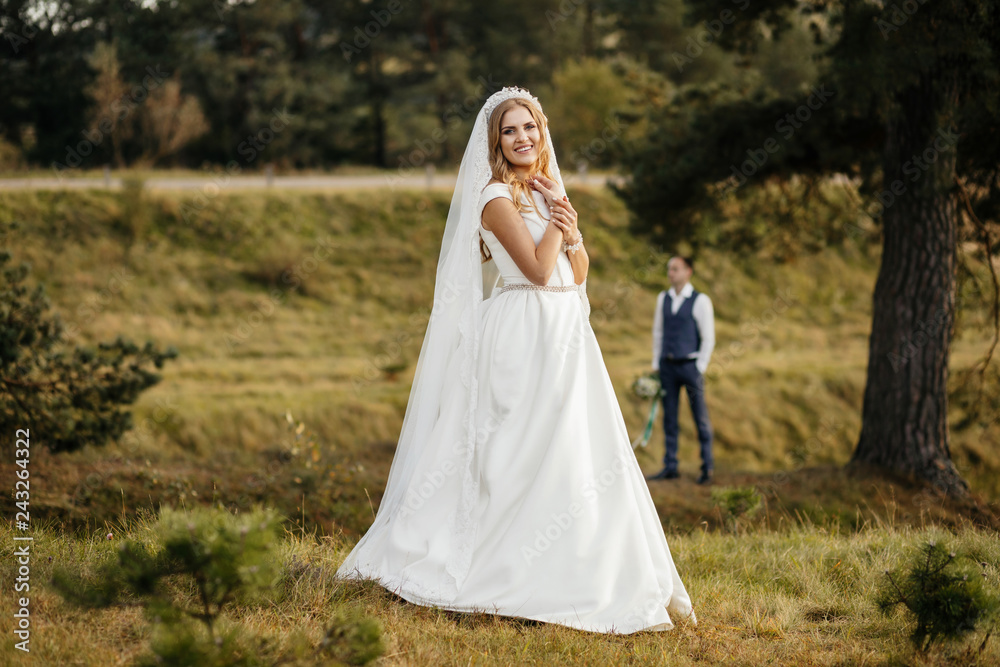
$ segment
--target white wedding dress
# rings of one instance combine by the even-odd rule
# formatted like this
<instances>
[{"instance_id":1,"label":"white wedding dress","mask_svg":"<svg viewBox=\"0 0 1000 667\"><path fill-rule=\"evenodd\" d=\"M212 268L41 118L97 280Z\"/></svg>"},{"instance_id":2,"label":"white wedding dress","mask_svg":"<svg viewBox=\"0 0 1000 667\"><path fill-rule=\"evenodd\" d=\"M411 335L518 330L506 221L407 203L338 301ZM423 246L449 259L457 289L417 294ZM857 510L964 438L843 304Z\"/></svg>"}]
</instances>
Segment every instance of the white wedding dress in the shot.
<instances>
[{"instance_id":1,"label":"white wedding dress","mask_svg":"<svg viewBox=\"0 0 1000 667\"><path fill-rule=\"evenodd\" d=\"M465 579L453 585L445 572L454 543L448 527L459 499L458 480L447 460L420 460L420 475L414 475L403 516L379 517L337 573L344 577L378 579L382 585L411 602L459 611L480 611L556 623L588 631L625 633L673 628L671 615L695 621L691 601L678 574L645 481L634 456L622 414L579 290L495 289L482 306L475 464L479 474L478 499L471 511L474 533ZM492 232L479 228L505 285L530 283ZM560 252L548 286L574 286L574 275L566 252ZM443 408L434 431L442 438L453 438L461 418ZM521 214L537 245L548 223L529 207ZM512 197L507 184L497 183L483 189L478 210L496 196ZM548 217L549 209L540 193L532 192L537 207Z\"/></svg>"}]
</instances>

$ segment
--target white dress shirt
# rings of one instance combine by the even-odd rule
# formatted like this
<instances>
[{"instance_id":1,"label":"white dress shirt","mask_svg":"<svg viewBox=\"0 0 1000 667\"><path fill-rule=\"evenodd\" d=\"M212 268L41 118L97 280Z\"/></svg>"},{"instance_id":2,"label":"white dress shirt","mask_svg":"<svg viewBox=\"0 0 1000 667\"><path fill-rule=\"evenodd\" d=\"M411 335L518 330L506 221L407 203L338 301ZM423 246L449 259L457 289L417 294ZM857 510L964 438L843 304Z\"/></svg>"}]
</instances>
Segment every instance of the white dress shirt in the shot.
<instances>
[{"instance_id":1,"label":"white dress shirt","mask_svg":"<svg viewBox=\"0 0 1000 667\"><path fill-rule=\"evenodd\" d=\"M703 374L707 368L715 345L714 312L711 300L705 293L699 293L692 306L692 315L697 327L701 341L699 349L692 357L696 359L696 366L699 372ZM652 368L658 371L660 354L662 350L663 322L663 306L666 295L671 298L671 312L676 314L683 301L693 293L692 283L686 283L678 295L672 286L668 291L659 292L655 311L652 336Z\"/></svg>"}]
</instances>

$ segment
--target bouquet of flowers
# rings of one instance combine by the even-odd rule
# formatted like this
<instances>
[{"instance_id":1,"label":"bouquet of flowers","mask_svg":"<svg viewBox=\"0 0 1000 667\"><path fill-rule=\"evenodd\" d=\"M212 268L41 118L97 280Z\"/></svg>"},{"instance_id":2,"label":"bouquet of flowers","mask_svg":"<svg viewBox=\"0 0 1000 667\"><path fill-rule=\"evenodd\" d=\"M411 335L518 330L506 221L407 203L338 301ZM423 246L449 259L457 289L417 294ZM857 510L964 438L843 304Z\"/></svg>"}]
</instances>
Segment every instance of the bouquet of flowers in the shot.
<instances>
[{"instance_id":1,"label":"bouquet of flowers","mask_svg":"<svg viewBox=\"0 0 1000 667\"><path fill-rule=\"evenodd\" d=\"M633 380L632 390L635 395L642 399L651 400L651 406L649 416L643 433L632 442L633 449L646 446L651 435L654 422L660 400L663 394L659 373L655 371L651 371Z\"/></svg>"}]
</instances>

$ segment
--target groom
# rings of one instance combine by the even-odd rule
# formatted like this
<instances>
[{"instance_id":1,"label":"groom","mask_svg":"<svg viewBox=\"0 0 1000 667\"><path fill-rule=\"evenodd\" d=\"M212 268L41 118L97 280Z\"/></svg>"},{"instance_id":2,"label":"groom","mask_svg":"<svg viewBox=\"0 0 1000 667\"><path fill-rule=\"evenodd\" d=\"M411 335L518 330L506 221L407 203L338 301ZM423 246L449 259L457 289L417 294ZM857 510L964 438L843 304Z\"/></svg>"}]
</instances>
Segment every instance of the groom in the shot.
<instances>
[{"instance_id":1,"label":"groom","mask_svg":"<svg viewBox=\"0 0 1000 667\"><path fill-rule=\"evenodd\" d=\"M659 293L653 322L653 347L652 368L659 371L663 391L664 425L666 448L663 469L647 480L677 479L678 407L681 386L685 387L694 420L697 426L702 464L698 485L711 483L713 471L712 441L713 435L704 397L704 373L708 365L715 343L713 306L709 296L695 291L689 281L693 272L693 259L686 257L674 256L668 261L668 276L672 286L670 290Z\"/></svg>"}]
</instances>

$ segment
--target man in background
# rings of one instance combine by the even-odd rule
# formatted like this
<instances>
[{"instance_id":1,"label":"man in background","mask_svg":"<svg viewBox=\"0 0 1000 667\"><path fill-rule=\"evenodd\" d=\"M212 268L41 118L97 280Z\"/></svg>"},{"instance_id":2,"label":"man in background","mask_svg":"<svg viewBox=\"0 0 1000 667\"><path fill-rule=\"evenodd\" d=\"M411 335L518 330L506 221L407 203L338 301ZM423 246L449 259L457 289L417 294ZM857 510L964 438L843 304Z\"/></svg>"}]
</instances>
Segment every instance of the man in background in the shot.
<instances>
[{"instance_id":1,"label":"man in background","mask_svg":"<svg viewBox=\"0 0 1000 667\"><path fill-rule=\"evenodd\" d=\"M714 463L712 452L713 433L707 410L704 394L704 373L707 368L715 345L714 314L712 303L708 296L693 289L690 280L693 273L693 260L688 257L674 256L668 261L668 277L671 283L671 289L659 293L653 323L652 368L659 371L663 392L663 419L666 449L663 470L646 478L650 480L666 480L678 478L677 459L678 435L678 408L681 387L685 387L698 435L702 465L698 485L712 482Z\"/></svg>"}]
</instances>

